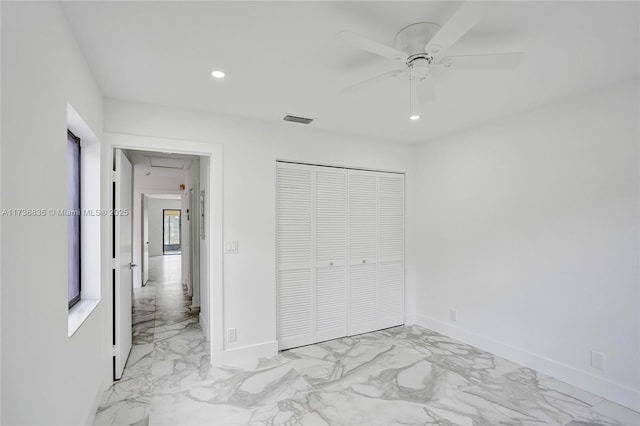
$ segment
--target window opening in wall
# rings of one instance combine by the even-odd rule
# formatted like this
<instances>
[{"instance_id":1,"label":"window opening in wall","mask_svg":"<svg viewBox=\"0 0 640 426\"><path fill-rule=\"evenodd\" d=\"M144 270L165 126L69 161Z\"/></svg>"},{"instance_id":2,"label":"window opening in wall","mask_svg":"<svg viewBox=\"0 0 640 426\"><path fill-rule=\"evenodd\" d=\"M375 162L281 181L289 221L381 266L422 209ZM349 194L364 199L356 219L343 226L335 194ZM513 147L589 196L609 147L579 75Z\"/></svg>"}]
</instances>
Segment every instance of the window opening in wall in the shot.
<instances>
[{"instance_id":1,"label":"window opening in wall","mask_svg":"<svg viewBox=\"0 0 640 426\"><path fill-rule=\"evenodd\" d=\"M70 213L67 215L68 225L68 303L69 309L81 300L81 259L80 234L81 230L80 201L80 148L80 139L74 135L70 130L67 134L67 191L68 195L67 208Z\"/></svg>"},{"instance_id":2,"label":"window opening in wall","mask_svg":"<svg viewBox=\"0 0 640 426\"><path fill-rule=\"evenodd\" d=\"M163 254L181 254L181 210L177 209L163 209Z\"/></svg>"}]
</instances>

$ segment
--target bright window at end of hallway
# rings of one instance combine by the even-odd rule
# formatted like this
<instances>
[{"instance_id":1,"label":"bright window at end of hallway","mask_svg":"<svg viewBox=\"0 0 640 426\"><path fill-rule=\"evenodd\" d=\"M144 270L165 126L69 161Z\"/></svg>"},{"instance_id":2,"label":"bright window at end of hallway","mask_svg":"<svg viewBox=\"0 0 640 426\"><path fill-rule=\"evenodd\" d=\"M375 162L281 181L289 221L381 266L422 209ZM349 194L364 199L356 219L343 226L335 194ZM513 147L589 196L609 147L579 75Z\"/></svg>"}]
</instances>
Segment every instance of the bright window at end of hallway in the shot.
<instances>
[{"instance_id":1,"label":"bright window at end of hallway","mask_svg":"<svg viewBox=\"0 0 640 426\"><path fill-rule=\"evenodd\" d=\"M163 209L163 254L177 254L181 252L181 210L177 209Z\"/></svg>"}]
</instances>

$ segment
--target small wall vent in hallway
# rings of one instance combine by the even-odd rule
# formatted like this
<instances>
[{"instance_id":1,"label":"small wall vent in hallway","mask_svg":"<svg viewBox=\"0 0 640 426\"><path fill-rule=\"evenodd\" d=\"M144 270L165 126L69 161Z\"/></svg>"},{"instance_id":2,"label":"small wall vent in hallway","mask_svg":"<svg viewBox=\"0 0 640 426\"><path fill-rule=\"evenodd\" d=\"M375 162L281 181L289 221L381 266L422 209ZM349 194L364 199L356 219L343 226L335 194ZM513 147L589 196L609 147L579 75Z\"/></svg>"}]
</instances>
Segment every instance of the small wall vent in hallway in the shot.
<instances>
[{"instance_id":1,"label":"small wall vent in hallway","mask_svg":"<svg viewBox=\"0 0 640 426\"><path fill-rule=\"evenodd\" d=\"M313 118L309 118L292 115L288 114L283 117L284 122L285 121L286 121L304 124L309 124L315 120Z\"/></svg>"}]
</instances>

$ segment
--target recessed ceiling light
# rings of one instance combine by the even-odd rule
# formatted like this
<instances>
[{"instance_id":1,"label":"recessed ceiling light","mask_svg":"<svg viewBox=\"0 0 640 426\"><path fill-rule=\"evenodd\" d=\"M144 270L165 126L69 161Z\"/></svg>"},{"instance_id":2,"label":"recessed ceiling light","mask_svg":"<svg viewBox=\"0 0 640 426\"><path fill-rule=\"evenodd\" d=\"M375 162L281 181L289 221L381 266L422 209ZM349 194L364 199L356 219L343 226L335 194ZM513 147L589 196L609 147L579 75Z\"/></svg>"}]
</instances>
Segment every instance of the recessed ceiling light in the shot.
<instances>
[{"instance_id":1,"label":"recessed ceiling light","mask_svg":"<svg viewBox=\"0 0 640 426\"><path fill-rule=\"evenodd\" d=\"M412 115L408 118L411 118L409 119L415 121L420 119L420 116L418 115Z\"/></svg>"},{"instance_id":2,"label":"recessed ceiling light","mask_svg":"<svg viewBox=\"0 0 640 426\"><path fill-rule=\"evenodd\" d=\"M219 70L213 70L211 73L211 75L215 78L221 79L225 77L225 73L223 71Z\"/></svg>"}]
</instances>

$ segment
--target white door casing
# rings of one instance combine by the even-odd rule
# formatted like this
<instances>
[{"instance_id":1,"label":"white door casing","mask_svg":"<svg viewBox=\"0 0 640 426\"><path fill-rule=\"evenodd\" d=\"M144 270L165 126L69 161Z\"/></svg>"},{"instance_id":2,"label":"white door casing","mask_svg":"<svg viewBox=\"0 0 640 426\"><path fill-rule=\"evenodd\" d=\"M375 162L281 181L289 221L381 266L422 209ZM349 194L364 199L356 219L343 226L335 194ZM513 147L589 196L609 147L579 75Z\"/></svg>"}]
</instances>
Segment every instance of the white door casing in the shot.
<instances>
[{"instance_id":1,"label":"white door casing","mask_svg":"<svg viewBox=\"0 0 640 426\"><path fill-rule=\"evenodd\" d=\"M191 243L191 250L190 263L193 295L192 300L192 307L200 307L200 250L199 225L200 217L198 197L199 191L199 187L198 183L194 183L194 187L189 190L190 227Z\"/></svg>"},{"instance_id":2,"label":"white door casing","mask_svg":"<svg viewBox=\"0 0 640 426\"><path fill-rule=\"evenodd\" d=\"M142 286L146 285L149 279L149 232L148 223L149 219L148 212L148 200L147 196L143 194L142 197L142 254Z\"/></svg>"},{"instance_id":3,"label":"white door casing","mask_svg":"<svg viewBox=\"0 0 640 426\"><path fill-rule=\"evenodd\" d=\"M115 303L114 320L115 343L114 348L114 379L121 379L132 345L132 296L133 290L132 281L133 277L132 270L133 265L132 260L132 218L131 214L133 205L133 169L131 163L120 149L115 149L115 199L114 214L115 236L115 268L114 299Z\"/></svg>"}]
</instances>

